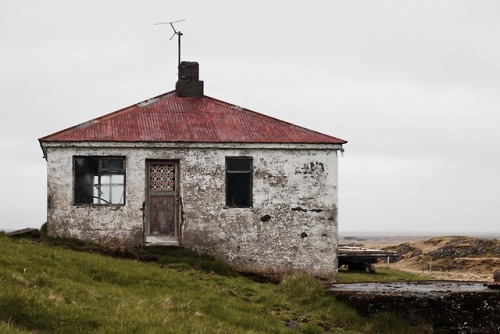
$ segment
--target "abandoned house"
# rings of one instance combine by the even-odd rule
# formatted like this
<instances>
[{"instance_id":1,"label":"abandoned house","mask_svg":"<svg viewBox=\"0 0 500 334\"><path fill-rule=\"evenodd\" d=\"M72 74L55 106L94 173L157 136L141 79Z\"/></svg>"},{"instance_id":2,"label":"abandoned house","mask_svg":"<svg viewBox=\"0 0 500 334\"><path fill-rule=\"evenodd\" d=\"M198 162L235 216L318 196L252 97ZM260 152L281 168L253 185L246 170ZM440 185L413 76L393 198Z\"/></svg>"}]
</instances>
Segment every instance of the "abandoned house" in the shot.
<instances>
[{"instance_id":1,"label":"abandoned house","mask_svg":"<svg viewBox=\"0 0 500 334\"><path fill-rule=\"evenodd\" d=\"M47 165L47 223L49 235L82 239L113 247L129 247L139 245L179 246L215 255L241 271L274 276L301 270L326 279L334 279L337 272L337 185L338 153L347 141L310 130L206 96L203 91L204 83L200 81L198 63L182 62L179 66L179 76L175 90L39 139Z\"/></svg>"}]
</instances>

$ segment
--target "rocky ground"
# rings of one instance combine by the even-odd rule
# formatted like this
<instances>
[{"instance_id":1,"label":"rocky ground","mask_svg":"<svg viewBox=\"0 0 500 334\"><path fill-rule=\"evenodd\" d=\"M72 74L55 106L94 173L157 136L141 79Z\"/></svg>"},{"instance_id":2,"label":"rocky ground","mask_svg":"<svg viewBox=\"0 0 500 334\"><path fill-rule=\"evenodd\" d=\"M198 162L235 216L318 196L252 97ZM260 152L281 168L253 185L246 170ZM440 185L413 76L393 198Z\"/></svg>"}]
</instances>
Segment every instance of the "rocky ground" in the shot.
<instances>
[{"instance_id":1,"label":"rocky ground","mask_svg":"<svg viewBox=\"0 0 500 334\"><path fill-rule=\"evenodd\" d=\"M371 242L368 240L362 243L364 247L372 247L397 251L399 256L394 263L390 263L389 267L396 269L425 274L441 280L484 281L489 281L493 280L492 272L500 268L500 240L462 236L445 236L443 237L435 237L424 240L416 240L400 243L395 240L384 242ZM387 263L379 263L378 266L387 266Z\"/></svg>"},{"instance_id":2,"label":"rocky ground","mask_svg":"<svg viewBox=\"0 0 500 334\"><path fill-rule=\"evenodd\" d=\"M376 267L387 267L427 275L446 282L404 282L381 285L374 283L349 284L350 291L343 291L341 286L337 292L332 290L336 297L354 307L363 314L370 315L382 311L390 311L400 313L409 323L421 318L432 325L432 332L437 334L474 333L500 333L500 295L498 290L485 288L482 283L493 280L493 272L500 268L500 238L481 238L461 236L447 236L443 237L410 237L347 237L340 239L340 243L364 247L397 251L399 256L394 263L379 262ZM451 279L463 282L449 282Z\"/></svg>"},{"instance_id":3,"label":"rocky ground","mask_svg":"<svg viewBox=\"0 0 500 334\"><path fill-rule=\"evenodd\" d=\"M493 280L492 272L500 268L500 240L494 239L477 238L461 236L450 237L437 237L421 241L411 242L406 242L398 244L377 245L383 249L393 250L397 252L399 256L394 263L388 264L392 268L425 274L439 279L450 280L473 281L489 281Z\"/></svg>"}]
</instances>

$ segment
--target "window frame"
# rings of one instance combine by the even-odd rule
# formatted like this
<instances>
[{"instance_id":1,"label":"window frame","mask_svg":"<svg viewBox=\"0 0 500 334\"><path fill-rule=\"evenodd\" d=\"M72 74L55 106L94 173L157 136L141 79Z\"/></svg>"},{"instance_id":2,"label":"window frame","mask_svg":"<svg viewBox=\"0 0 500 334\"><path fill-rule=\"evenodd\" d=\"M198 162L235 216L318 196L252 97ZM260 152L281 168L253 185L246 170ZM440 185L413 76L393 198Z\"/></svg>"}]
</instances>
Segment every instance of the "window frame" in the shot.
<instances>
[{"instance_id":1,"label":"window frame","mask_svg":"<svg viewBox=\"0 0 500 334\"><path fill-rule=\"evenodd\" d=\"M225 208L253 208L253 157L247 156L226 156L225 159ZM230 192L233 187L230 184L230 175L237 175L235 174L248 175L248 188L246 192L247 197L245 203L241 204L234 204L234 197ZM237 169L230 169L229 166L231 160L249 160L249 168L245 170Z\"/></svg>"},{"instance_id":2,"label":"window frame","mask_svg":"<svg viewBox=\"0 0 500 334\"><path fill-rule=\"evenodd\" d=\"M81 155L75 155L73 158L73 206L100 206L98 207L107 206L125 206L126 202L126 156L103 156ZM109 192L111 195L113 187L112 178L110 178L110 183L102 183L102 177L104 176L123 175L123 183L121 184L123 188L123 199L121 203L111 203L102 197L91 196L92 202L87 204L83 201L76 202L79 197L85 197L85 194L77 194L78 190L78 184L83 182L77 182L77 159L86 159L87 163L92 160L97 161L97 171L89 174L96 174L91 177L97 177L98 181L97 184L92 183L92 188L97 186L99 190L104 186L110 186ZM113 168L103 166L103 161L108 159L118 159L122 161L122 168ZM98 203L94 203L94 199L98 199ZM83 173L78 177L83 177ZM93 194L94 189L92 191Z\"/></svg>"}]
</instances>

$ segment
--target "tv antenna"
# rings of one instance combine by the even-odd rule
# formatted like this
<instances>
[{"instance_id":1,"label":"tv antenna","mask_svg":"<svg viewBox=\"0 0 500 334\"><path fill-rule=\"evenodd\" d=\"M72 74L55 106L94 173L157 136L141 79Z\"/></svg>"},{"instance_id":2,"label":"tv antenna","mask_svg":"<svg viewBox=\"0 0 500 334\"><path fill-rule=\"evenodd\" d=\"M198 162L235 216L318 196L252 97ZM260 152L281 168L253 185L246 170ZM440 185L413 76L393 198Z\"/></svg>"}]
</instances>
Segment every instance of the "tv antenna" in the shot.
<instances>
[{"instance_id":1,"label":"tv antenna","mask_svg":"<svg viewBox=\"0 0 500 334\"><path fill-rule=\"evenodd\" d=\"M172 28L174 32L170 39L171 41L177 34L178 38L178 65L180 65L181 61L181 36L183 35L181 31L176 30L173 24L176 23L181 22L186 20L184 19L180 20L169 22L164 22L154 24L156 25L160 25L169 24Z\"/></svg>"}]
</instances>

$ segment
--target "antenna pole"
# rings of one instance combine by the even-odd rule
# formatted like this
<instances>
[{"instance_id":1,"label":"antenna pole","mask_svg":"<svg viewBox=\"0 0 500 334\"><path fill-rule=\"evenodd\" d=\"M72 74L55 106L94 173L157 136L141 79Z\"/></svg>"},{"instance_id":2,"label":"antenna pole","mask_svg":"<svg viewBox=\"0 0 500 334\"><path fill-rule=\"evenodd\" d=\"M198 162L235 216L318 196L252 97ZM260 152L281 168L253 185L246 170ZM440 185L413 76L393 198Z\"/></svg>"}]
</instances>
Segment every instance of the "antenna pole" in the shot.
<instances>
[{"instance_id":1,"label":"antenna pole","mask_svg":"<svg viewBox=\"0 0 500 334\"><path fill-rule=\"evenodd\" d=\"M176 21L171 22L167 22L157 23L155 25L169 24L172 28L174 32L174 33L170 39L171 40L176 34L178 37L178 66L180 65L181 61L181 36L183 35L181 31L177 31L174 26L173 24L178 22L185 21L185 19L184 19Z\"/></svg>"},{"instance_id":2,"label":"antenna pole","mask_svg":"<svg viewBox=\"0 0 500 334\"><path fill-rule=\"evenodd\" d=\"M178 66L180 65L181 61L181 37L183 34L179 31L178 33L177 31L178 39Z\"/></svg>"}]
</instances>

